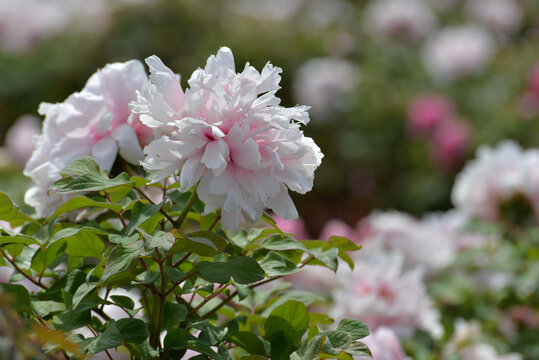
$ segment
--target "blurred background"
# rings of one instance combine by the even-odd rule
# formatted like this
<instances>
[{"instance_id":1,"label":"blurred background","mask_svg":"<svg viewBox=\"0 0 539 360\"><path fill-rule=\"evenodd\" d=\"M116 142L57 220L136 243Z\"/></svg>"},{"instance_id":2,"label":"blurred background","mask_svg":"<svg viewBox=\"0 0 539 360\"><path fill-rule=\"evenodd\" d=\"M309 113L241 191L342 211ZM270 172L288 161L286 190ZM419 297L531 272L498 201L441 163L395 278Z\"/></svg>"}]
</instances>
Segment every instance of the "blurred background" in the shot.
<instances>
[{"instance_id":1,"label":"blurred background","mask_svg":"<svg viewBox=\"0 0 539 360\"><path fill-rule=\"evenodd\" d=\"M37 111L40 102L61 102L70 94L81 89L90 75L107 63L147 57L156 53L170 67L182 75L183 86L192 72L221 46L229 46L234 52L239 70L247 60L260 70L267 61L283 68L282 90L278 94L286 106L304 104L312 106L310 124L303 129L321 147L325 157L316 175L314 190L307 195L297 196L295 200L310 233L317 234L328 219L337 217L351 225L374 209L396 209L417 215L428 211L449 209L452 181L479 144L493 144L510 137L525 147L539 144L539 68L533 68L539 60L539 2L532 0L275 0L109 0L0 0L0 189L9 192L20 205L28 181L21 176L21 168L32 150L31 139L40 129Z\"/></svg>"}]
</instances>

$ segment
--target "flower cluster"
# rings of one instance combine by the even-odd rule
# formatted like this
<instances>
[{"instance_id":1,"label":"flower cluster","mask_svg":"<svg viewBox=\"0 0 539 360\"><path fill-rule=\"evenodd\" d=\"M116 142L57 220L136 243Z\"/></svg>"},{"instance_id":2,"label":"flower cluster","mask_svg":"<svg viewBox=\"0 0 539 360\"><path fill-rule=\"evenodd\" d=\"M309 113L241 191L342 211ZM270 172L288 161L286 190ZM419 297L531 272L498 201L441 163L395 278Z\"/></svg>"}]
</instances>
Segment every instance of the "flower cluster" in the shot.
<instances>
[{"instance_id":1,"label":"flower cluster","mask_svg":"<svg viewBox=\"0 0 539 360\"><path fill-rule=\"evenodd\" d=\"M248 64L241 73L236 73L232 52L227 48L221 48L217 54L209 58L204 69L197 69L188 81L189 86L184 93L177 77L155 56L147 59L152 85L145 91L139 93L138 100L132 104L132 111L140 116L142 122L154 130L156 137L144 150L146 157L142 165L149 171L156 172L155 181L174 174L180 168L179 181L181 188L186 191L197 184L197 193L206 206L206 214L220 208L224 228L237 228L242 216L249 220L259 219L265 207L271 208L277 215L288 219L297 217L297 211L288 194L288 189L304 194L312 188L314 171L321 163L322 154L311 138L305 137L300 129L300 123L306 124L309 120L306 105L289 108L279 106L280 101L274 94L279 88L281 70L268 63L260 73Z\"/></svg>"},{"instance_id":2,"label":"flower cluster","mask_svg":"<svg viewBox=\"0 0 539 360\"><path fill-rule=\"evenodd\" d=\"M60 171L78 157L85 155L93 156L102 170L110 170L118 153L127 161L134 164L143 159L142 147L151 135L147 128L140 123L137 117L131 115L128 105L136 96L136 91L141 90L148 86L148 79L142 64L135 60L129 62L109 64L91 76L83 90L71 95L62 103L53 104L41 103L39 113L45 116L42 134L34 138L35 149L24 170L25 175L31 177L35 185L26 192L25 201L34 207L40 216L45 217L51 215L66 197L49 192L50 185L61 178Z\"/></svg>"}]
</instances>

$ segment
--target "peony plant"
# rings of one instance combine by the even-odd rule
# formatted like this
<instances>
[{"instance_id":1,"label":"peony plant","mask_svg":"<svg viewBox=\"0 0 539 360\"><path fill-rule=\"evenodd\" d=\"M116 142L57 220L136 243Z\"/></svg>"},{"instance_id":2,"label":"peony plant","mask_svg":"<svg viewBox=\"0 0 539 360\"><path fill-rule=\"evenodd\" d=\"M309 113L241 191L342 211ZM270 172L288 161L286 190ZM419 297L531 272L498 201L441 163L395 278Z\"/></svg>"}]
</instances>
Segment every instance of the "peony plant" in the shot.
<instances>
[{"instance_id":1,"label":"peony plant","mask_svg":"<svg viewBox=\"0 0 539 360\"><path fill-rule=\"evenodd\" d=\"M178 76L154 55L145 60L151 70L148 78L141 63L135 60L107 65L91 77L83 90L72 95L62 104L41 104L40 113L45 116L42 134L36 138L34 152L24 171L35 182L24 198L37 210L35 215L24 214L6 194L0 193L0 248L3 264L12 270L9 282L0 284L0 321L10 323L11 344L0 344L1 351L18 353L22 358L81 359L96 355L106 359L293 359L302 360L326 358L350 359L371 354L360 340L368 335L368 328L358 319L343 319L337 324L326 314L308 312L308 306L321 298L303 291L292 291L280 279L315 264L336 271L340 260L354 267L347 252L360 250L355 243L343 237L330 237L328 241L300 240L280 230L266 210L289 220L299 215L287 191L304 193L312 189L314 174L323 156L313 140L302 133L301 125L309 122L308 106L283 107L276 96L281 70L268 63L260 73L248 64L237 74L231 50L222 47L216 55L209 58L204 69L196 69L183 90Z\"/></svg>"}]
</instances>

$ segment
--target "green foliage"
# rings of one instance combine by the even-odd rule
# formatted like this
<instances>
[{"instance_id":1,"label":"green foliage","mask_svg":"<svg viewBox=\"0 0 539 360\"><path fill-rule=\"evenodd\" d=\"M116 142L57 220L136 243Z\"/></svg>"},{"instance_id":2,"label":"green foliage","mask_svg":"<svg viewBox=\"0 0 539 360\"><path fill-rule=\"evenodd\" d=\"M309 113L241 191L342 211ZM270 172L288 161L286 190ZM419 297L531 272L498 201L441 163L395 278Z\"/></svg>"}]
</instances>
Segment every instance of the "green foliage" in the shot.
<instances>
[{"instance_id":1,"label":"green foliage","mask_svg":"<svg viewBox=\"0 0 539 360\"><path fill-rule=\"evenodd\" d=\"M332 238L329 242L297 240L285 234L268 218L271 228L256 227L228 234L219 228L219 212L201 216L203 204L194 196L169 190L161 203L155 205L146 194L147 180L122 174L112 178L100 171L93 159L83 156L61 172L65 176L54 185L54 191L73 195L52 216L41 223L21 213L8 197L0 194L4 200L0 213L13 225L23 225L20 231L1 229L0 242L5 262L15 266L19 277L30 279L41 291L31 295L22 285L0 284L0 292L11 295L16 301L15 308L28 324L38 321L48 329L66 335L80 328L88 328L90 335L74 337L75 343L63 340L61 336L42 348L50 353L62 349L77 358L121 348L135 358L147 360L179 358L189 349L200 354L194 358L223 360L264 358L287 359L294 357L314 359L329 354L367 354L367 350L354 340L367 334L362 322L343 322L333 331L323 331L333 320L322 314L309 315L308 306L322 298L305 292L279 290L282 286L266 292L258 291L259 286L302 270L306 265L317 264L336 270L340 258L346 260L346 251L357 251L358 247L345 238ZM121 312L121 320L112 320L111 309ZM167 333L163 342L159 336L165 329ZM125 290L117 294L118 286Z\"/></svg>"}]
</instances>

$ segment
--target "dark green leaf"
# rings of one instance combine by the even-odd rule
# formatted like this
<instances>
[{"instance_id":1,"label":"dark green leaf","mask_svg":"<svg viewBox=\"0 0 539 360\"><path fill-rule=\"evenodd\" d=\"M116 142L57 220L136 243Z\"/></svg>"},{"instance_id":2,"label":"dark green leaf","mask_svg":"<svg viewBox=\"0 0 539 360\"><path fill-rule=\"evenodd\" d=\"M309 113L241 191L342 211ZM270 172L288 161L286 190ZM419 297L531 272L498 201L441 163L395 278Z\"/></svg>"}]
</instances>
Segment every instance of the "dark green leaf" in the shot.
<instances>
[{"instance_id":1,"label":"dark green leaf","mask_svg":"<svg viewBox=\"0 0 539 360\"><path fill-rule=\"evenodd\" d=\"M214 256L222 252L228 244L227 240L215 233L208 231L200 231L188 234L186 238L178 232L174 230L172 232L177 240L170 252L172 253L183 252L190 252L205 256Z\"/></svg>"},{"instance_id":2,"label":"dark green leaf","mask_svg":"<svg viewBox=\"0 0 539 360\"><path fill-rule=\"evenodd\" d=\"M109 209L115 212L118 212L122 210L122 205L118 204L111 204L109 203L96 201L84 196L77 196L68 200L59 207L47 220L48 221L60 215L68 212L74 210L82 208L90 207L103 208Z\"/></svg>"},{"instance_id":3,"label":"dark green leaf","mask_svg":"<svg viewBox=\"0 0 539 360\"><path fill-rule=\"evenodd\" d=\"M284 250L300 250L307 251L307 248L300 242L294 239L287 237L283 237L279 235L274 235L265 241L261 246L269 250L281 251Z\"/></svg>"},{"instance_id":4,"label":"dark green leaf","mask_svg":"<svg viewBox=\"0 0 539 360\"><path fill-rule=\"evenodd\" d=\"M263 268L267 275L269 277L292 274L300 270L293 262L276 252L270 251L260 262L260 266Z\"/></svg>"},{"instance_id":5,"label":"dark green leaf","mask_svg":"<svg viewBox=\"0 0 539 360\"><path fill-rule=\"evenodd\" d=\"M273 310L265 323L265 337L272 345L272 358L274 353L273 346L284 339L289 344L295 347L288 355L294 350L301 346L301 337L309 327L309 316L307 308L303 303L294 300L290 300Z\"/></svg>"},{"instance_id":6,"label":"dark green leaf","mask_svg":"<svg viewBox=\"0 0 539 360\"><path fill-rule=\"evenodd\" d=\"M138 257L142 251L142 242L136 242L126 246L117 246L110 254L103 274L101 280L103 282L107 281L110 277L121 272L127 271L135 267L138 261Z\"/></svg>"},{"instance_id":7,"label":"dark green leaf","mask_svg":"<svg viewBox=\"0 0 539 360\"><path fill-rule=\"evenodd\" d=\"M89 283L82 283L78 288L74 294L73 296L72 303L73 309L76 309L80 302L91 292L97 287L98 283L96 282L91 282Z\"/></svg>"},{"instance_id":8,"label":"dark green leaf","mask_svg":"<svg viewBox=\"0 0 539 360\"><path fill-rule=\"evenodd\" d=\"M134 302L131 298L127 296L117 295L112 295L111 298L112 301L117 304L124 308L129 310L133 310L134 308Z\"/></svg>"},{"instance_id":9,"label":"dark green leaf","mask_svg":"<svg viewBox=\"0 0 539 360\"><path fill-rule=\"evenodd\" d=\"M348 333L352 338L352 340L357 340L365 337L369 335L369 331L367 326L362 322L358 320L354 319L342 319L339 323L335 331L342 331Z\"/></svg>"},{"instance_id":10,"label":"dark green leaf","mask_svg":"<svg viewBox=\"0 0 539 360\"><path fill-rule=\"evenodd\" d=\"M248 332L242 331L228 337L229 341L239 346L251 354L265 356L266 354L265 348L263 343L261 339L252 332Z\"/></svg>"},{"instance_id":11,"label":"dark green leaf","mask_svg":"<svg viewBox=\"0 0 539 360\"><path fill-rule=\"evenodd\" d=\"M253 258L244 256L240 257L234 258L226 262L201 262L196 265L201 277L206 280L211 282L223 284L227 283L230 279L230 277L233 277L235 281L241 284L249 284L264 279L264 271L257 262Z\"/></svg>"},{"instance_id":12,"label":"dark green leaf","mask_svg":"<svg viewBox=\"0 0 539 360\"><path fill-rule=\"evenodd\" d=\"M185 305L171 302L166 302L165 304L163 320L163 324L162 326L165 331L173 327L178 325L185 320L187 315L188 311L187 307Z\"/></svg>"},{"instance_id":13,"label":"dark green leaf","mask_svg":"<svg viewBox=\"0 0 539 360\"><path fill-rule=\"evenodd\" d=\"M159 204L154 205L152 204L146 204L140 201L136 202L131 211L131 216L126 231L126 235L131 235L135 229L143 223L151 218L158 213L164 204L164 201Z\"/></svg>"}]
</instances>

